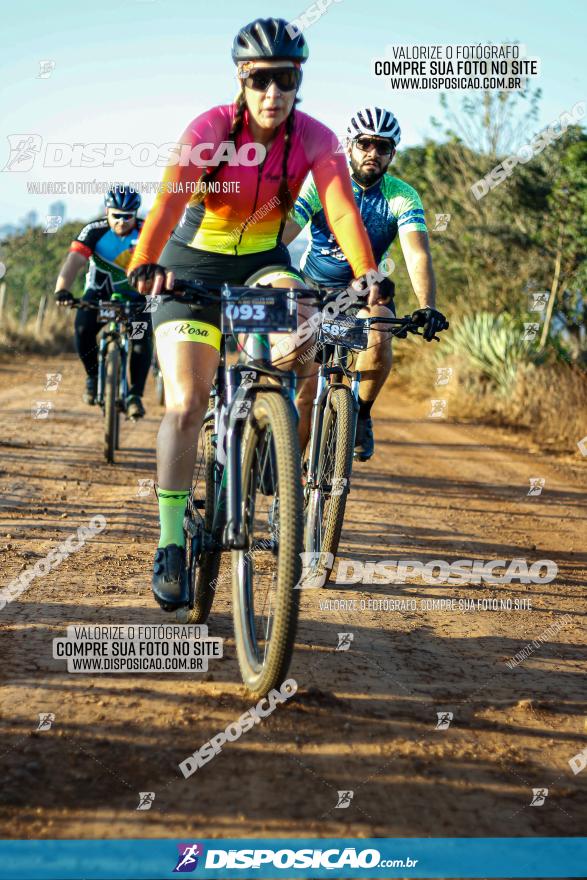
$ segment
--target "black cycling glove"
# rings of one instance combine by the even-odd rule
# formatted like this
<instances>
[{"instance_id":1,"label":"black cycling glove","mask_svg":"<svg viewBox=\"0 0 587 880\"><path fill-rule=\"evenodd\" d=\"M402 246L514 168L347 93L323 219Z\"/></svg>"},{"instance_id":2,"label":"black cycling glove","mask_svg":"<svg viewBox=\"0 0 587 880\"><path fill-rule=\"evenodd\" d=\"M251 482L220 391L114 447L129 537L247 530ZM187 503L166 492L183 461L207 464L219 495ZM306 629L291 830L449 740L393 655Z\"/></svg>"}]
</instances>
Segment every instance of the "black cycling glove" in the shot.
<instances>
[{"instance_id":1,"label":"black cycling glove","mask_svg":"<svg viewBox=\"0 0 587 880\"><path fill-rule=\"evenodd\" d=\"M384 277L381 281L377 282L378 286L379 292L381 299L387 302L394 299L395 293L395 285L393 281L388 277Z\"/></svg>"},{"instance_id":2,"label":"black cycling glove","mask_svg":"<svg viewBox=\"0 0 587 880\"><path fill-rule=\"evenodd\" d=\"M133 288L137 288L138 283L142 280L145 281L149 281L154 280L159 274L165 279L167 270L158 264L152 263L146 263L137 267L127 276L130 284Z\"/></svg>"},{"instance_id":3,"label":"black cycling glove","mask_svg":"<svg viewBox=\"0 0 587 880\"><path fill-rule=\"evenodd\" d=\"M395 283L385 275L381 280L377 282L381 299L387 301L393 299L395 292ZM371 286L367 279L367 275L362 275L354 280L351 285L356 292L362 297L367 299L370 294Z\"/></svg>"},{"instance_id":4,"label":"black cycling glove","mask_svg":"<svg viewBox=\"0 0 587 880\"><path fill-rule=\"evenodd\" d=\"M431 341L435 338L435 334L443 330L448 329L449 325L443 314L434 308L428 307L415 310L412 315L412 321L418 326L422 327L424 331L423 336L426 341Z\"/></svg>"},{"instance_id":5,"label":"black cycling glove","mask_svg":"<svg viewBox=\"0 0 587 880\"><path fill-rule=\"evenodd\" d=\"M65 289L61 289L55 293L55 300L58 305L63 306L68 306L74 302L75 300L71 292Z\"/></svg>"}]
</instances>

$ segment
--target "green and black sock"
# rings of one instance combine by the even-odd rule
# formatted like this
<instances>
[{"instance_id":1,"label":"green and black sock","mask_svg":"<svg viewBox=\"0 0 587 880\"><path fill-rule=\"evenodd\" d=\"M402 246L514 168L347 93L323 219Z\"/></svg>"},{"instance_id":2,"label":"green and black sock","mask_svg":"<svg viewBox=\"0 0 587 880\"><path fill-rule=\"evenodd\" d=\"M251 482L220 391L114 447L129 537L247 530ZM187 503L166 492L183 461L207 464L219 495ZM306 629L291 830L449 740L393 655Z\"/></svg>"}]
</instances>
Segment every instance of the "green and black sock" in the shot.
<instances>
[{"instance_id":1,"label":"green and black sock","mask_svg":"<svg viewBox=\"0 0 587 880\"><path fill-rule=\"evenodd\" d=\"M158 547L163 548L173 544L181 547L185 546L185 538L183 530L183 522L190 490L175 490L158 488L160 523L160 537Z\"/></svg>"}]
</instances>

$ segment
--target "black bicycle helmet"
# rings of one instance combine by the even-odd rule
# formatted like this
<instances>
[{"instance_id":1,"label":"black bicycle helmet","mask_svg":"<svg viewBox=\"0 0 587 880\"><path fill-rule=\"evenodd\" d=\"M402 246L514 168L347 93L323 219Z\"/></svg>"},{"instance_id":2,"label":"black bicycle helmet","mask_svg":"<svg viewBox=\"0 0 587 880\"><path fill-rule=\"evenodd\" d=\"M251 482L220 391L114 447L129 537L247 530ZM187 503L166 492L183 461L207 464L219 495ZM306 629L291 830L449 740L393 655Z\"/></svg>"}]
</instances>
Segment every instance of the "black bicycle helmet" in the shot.
<instances>
[{"instance_id":1,"label":"black bicycle helmet","mask_svg":"<svg viewBox=\"0 0 587 880\"><path fill-rule=\"evenodd\" d=\"M124 211L137 211L141 203L141 196L132 187L122 186L113 186L106 194L104 198L104 203L107 208L112 208Z\"/></svg>"},{"instance_id":2,"label":"black bicycle helmet","mask_svg":"<svg viewBox=\"0 0 587 880\"><path fill-rule=\"evenodd\" d=\"M257 19L243 27L234 39L232 51L232 57L235 64L248 61L264 59L271 60L290 60L303 64L309 56L309 51L305 38L295 27L283 19L276 18Z\"/></svg>"}]
</instances>

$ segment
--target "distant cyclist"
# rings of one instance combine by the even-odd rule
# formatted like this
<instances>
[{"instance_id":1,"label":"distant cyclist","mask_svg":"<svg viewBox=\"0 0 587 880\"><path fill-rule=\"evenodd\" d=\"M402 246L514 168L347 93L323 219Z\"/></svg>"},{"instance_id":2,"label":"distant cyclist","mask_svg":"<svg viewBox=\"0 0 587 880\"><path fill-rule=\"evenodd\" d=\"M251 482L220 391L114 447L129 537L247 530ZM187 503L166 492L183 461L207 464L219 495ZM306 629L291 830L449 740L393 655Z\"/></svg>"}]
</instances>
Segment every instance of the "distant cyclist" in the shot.
<instances>
[{"instance_id":1,"label":"distant cyclist","mask_svg":"<svg viewBox=\"0 0 587 880\"><path fill-rule=\"evenodd\" d=\"M127 279L126 272L144 222L136 216L141 203L140 195L130 187L116 186L105 195L106 216L86 225L72 243L69 252L58 277L55 294L58 305L66 306L74 301L70 290L79 271L89 263L83 300L94 303L111 297L113 293L122 295L126 300L143 302L143 298L132 288ZM97 335L101 325L96 310L78 310L75 321L75 336L76 348L87 374L84 402L92 406L96 400L98 367ZM131 342L129 393L126 402L126 411L129 418L140 418L145 414L142 397L151 362L152 346L152 329L149 316L145 314L145 326L142 338Z\"/></svg>"},{"instance_id":2,"label":"distant cyclist","mask_svg":"<svg viewBox=\"0 0 587 880\"><path fill-rule=\"evenodd\" d=\"M376 269L372 251L354 199L346 162L336 151L337 140L333 132L317 120L295 109L308 49L304 36L293 31L282 18L255 19L240 30L233 42L232 58L237 67L238 95L234 103L211 108L191 121L180 140L190 155L205 155L210 167L200 167L196 161L171 163L166 171L163 188L149 214L130 267L129 280L140 292L157 294L175 278L240 285L256 283L283 288L305 286L298 272L292 269L289 254L281 240L284 224L307 175L311 171L349 265L350 276L359 278ZM189 595L185 564L183 522L197 454L197 438L208 403L209 394L219 360L220 334L220 307L212 305L202 311L165 294L153 315L158 356L164 379L166 412L158 436L158 472L161 533L154 563L152 586L156 600L168 611L187 603ZM297 358L304 344L295 338L293 354L273 361L280 369L302 369ZM251 154L251 146L263 161L230 162L230 154ZM300 305L299 318L309 317L308 311ZM217 153L223 157L214 165L211 161Z\"/></svg>"},{"instance_id":3,"label":"distant cyclist","mask_svg":"<svg viewBox=\"0 0 587 880\"><path fill-rule=\"evenodd\" d=\"M424 329L424 338L429 341L444 325L444 316L435 309L435 281L422 202L415 189L398 178L386 173L400 141L400 127L392 111L372 106L361 109L351 118L347 131L349 142L348 151L354 196L378 263L385 259L398 232L404 257L413 288L421 307L412 314ZM353 272L329 224L315 182L308 180L297 199L284 232L284 243L289 244L306 224L310 223L310 243L300 263L306 282L314 287L329 290L347 287L353 278ZM391 337L386 331L370 331L369 348L358 355L357 368L361 373L358 420L355 455L364 462L374 454L374 443L371 408L391 369ZM393 283L387 279L379 285L380 302L358 312L361 317L390 317L393 313ZM301 421L309 426L313 384L306 383L297 399Z\"/></svg>"}]
</instances>

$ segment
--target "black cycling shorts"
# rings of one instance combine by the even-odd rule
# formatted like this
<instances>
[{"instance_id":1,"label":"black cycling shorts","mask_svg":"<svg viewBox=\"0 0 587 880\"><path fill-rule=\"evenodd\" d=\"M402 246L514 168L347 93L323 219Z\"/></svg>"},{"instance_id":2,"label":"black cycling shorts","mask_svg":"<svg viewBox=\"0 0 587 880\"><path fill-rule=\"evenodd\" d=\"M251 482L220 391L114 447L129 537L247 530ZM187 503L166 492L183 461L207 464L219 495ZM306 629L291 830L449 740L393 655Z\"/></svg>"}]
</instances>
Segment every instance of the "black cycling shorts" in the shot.
<instances>
[{"instance_id":1,"label":"black cycling shorts","mask_svg":"<svg viewBox=\"0 0 587 880\"><path fill-rule=\"evenodd\" d=\"M205 251L181 245L171 239L163 250L159 264L174 272L177 280L209 282L214 285L225 283L236 285L262 284L269 285L278 278L287 277L303 282L301 274L292 266L288 250L282 243L270 251L236 256ZM181 301L174 297L162 295L155 310L151 314L156 339L172 339L178 341L194 341L220 348L220 304L209 304L199 307Z\"/></svg>"}]
</instances>

